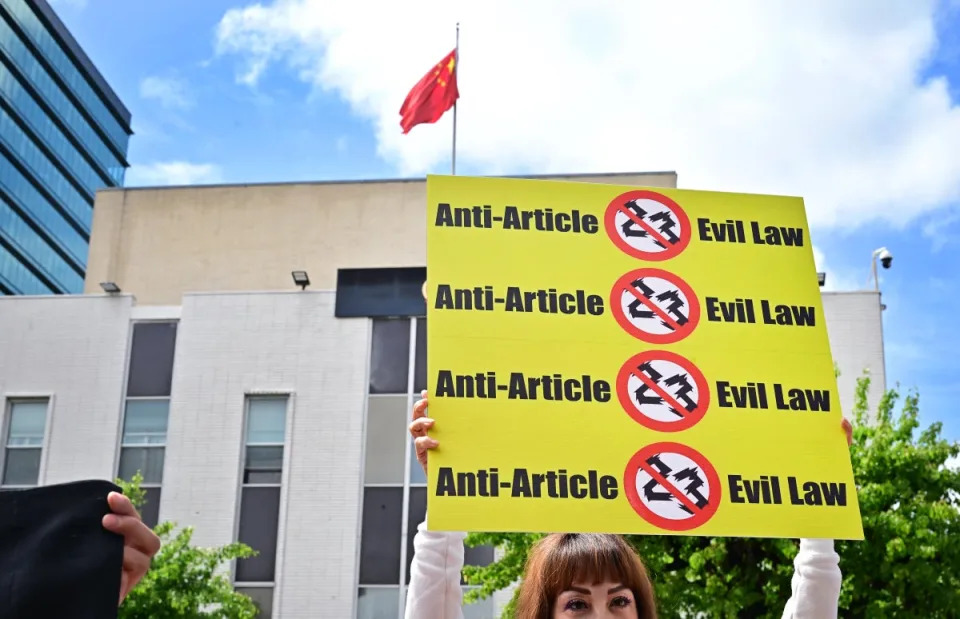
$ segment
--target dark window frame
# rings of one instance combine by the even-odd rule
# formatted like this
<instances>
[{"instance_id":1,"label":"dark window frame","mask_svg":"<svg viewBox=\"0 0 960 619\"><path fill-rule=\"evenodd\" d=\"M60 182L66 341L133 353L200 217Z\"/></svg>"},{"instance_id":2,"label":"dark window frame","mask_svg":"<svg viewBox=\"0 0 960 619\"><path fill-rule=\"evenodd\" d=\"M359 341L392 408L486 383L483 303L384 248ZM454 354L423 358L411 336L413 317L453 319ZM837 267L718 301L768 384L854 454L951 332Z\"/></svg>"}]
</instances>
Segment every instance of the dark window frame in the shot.
<instances>
[{"instance_id":1,"label":"dark window frame","mask_svg":"<svg viewBox=\"0 0 960 619\"><path fill-rule=\"evenodd\" d=\"M126 385L125 398L153 398L170 397L171 393L176 351L176 342L179 329L178 321L139 321L132 323Z\"/></svg>"},{"instance_id":2,"label":"dark window frame","mask_svg":"<svg viewBox=\"0 0 960 619\"><path fill-rule=\"evenodd\" d=\"M358 589L376 585L387 586L394 585L399 586L402 557L403 486L391 485L389 486L364 486L363 491L363 501L360 536L359 575Z\"/></svg>"},{"instance_id":3,"label":"dark window frame","mask_svg":"<svg viewBox=\"0 0 960 619\"><path fill-rule=\"evenodd\" d=\"M143 521L149 526L154 527L159 523L159 512L162 496L163 470L166 464L165 453L168 438L170 406L172 398L173 373L175 368L177 345L180 327L179 318L157 318L159 319L134 320L130 322L124 383L119 446L114 469L117 476L122 478L121 470L124 454L133 450L148 449L162 452L158 482L152 480L153 475L145 476L145 471L139 471L145 478L140 487L146 492L146 503L140 510ZM144 371L135 364L135 359L150 358L152 350L138 350L138 345L143 346L144 339L137 339L137 333L148 333L152 326L158 333L163 326L172 331L172 336L163 352L165 361L169 360L169 367L164 366L161 381L164 386L158 393L145 395L131 395L130 387L134 379L134 372ZM167 401L167 423L162 442L154 443L126 443L125 435L128 407L130 403L139 401ZM158 364L154 364L148 367L156 368Z\"/></svg>"},{"instance_id":4,"label":"dark window frame","mask_svg":"<svg viewBox=\"0 0 960 619\"><path fill-rule=\"evenodd\" d=\"M255 584L243 584L233 587L236 591L244 594L254 599L254 603L257 603L256 598L250 594L253 591L269 591L270 608L264 608L257 604L259 612L256 619L271 619L273 616L273 610L275 606L275 587L271 586L262 586Z\"/></svg>"},{"instance_id":5,"label":"dark window frame","mask_svg":"<svg viewBox=\"0 0 960 619\"><path fill-rule=\"evenodd\" d=\"M259 552L259 556L233 561L232 580L235 588L271 589L275 591L277 584L277 563L281 542L279 527L285 498L287 444L293 395L289 393L247 394L244 399L242 459L240 470L240 480L234 538L238 541L249 545ZM283 401L284 405L283 442L250 442L248 436L252 403L263 400ZM260 481L248 482L248 459L249 449L279 448L281 457L278 480L268 482ZM254 519L253 535L245 534L245 526L254 510L244 508L246 499L253 495L264 495L268 493L276 495L269 497L270 508L265 512L255 514L260 520ZM262 545L260 539L251 542L251 537L255 537L261 532L263 523L272 525L272 539L267 540L267 551L272 547L272 552L266 552L255 544ZM251 580L247 577L260 576L264 568L271 575L269 580ZM268 504L262 497L256 501L251 501L249 505L260 507Z\"/></svg>"},{"instance_id":6,"label":"dark window frame","mask_svg":"<svg viewBox=\"0 0 960 619\"><path fill-rule=\"evenodd\" d=\"M44 472L44 453L47 443L52 402L52 396L48 395L13 397L7 398L0 410L0 461L0 489L25 489L37 487L40 483ZM14 410L18 404L44 404L44 423L39 445L10 445L10 439ZM36 452L37 465L36 470L36 480L31 483L6 483L8 458L11 451L18 452Z\"/></svg>"},{"instance_id":7,"label":"dark window frame","mask_svg":"<svg viewBox=\"0 0 960 619\"><path fill-rule=\"evenodd\" d=\"M409 356L411 337L410 319L400 318L377 318L372 321L368 395L407 395L409 387L410 360Z\"/></svg>"}]
</instances>

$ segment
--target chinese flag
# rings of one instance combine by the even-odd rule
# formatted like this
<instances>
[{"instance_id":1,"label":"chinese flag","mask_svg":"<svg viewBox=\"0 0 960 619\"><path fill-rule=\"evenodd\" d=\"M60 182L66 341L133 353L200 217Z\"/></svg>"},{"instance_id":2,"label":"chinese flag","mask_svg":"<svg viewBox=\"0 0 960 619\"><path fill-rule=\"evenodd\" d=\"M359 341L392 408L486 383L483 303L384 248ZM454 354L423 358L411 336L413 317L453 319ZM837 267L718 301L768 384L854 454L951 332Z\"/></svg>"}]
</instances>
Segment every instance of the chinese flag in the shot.
<instances>
[{"instance_id":1,"label":"chinese flag","mask_svg":"<svg viewBox=\"0 0 960 619\"><path fill-rule=\"evenodd\" d=\"M426 123L434 123L448 110L454 105L459 96L457 85L456 72L457 52L453 50L424 76L412 89L407 96L400 110L401 119L400 124L404 134L408 133L416 125Z\"/></svg>"}]
</instances>

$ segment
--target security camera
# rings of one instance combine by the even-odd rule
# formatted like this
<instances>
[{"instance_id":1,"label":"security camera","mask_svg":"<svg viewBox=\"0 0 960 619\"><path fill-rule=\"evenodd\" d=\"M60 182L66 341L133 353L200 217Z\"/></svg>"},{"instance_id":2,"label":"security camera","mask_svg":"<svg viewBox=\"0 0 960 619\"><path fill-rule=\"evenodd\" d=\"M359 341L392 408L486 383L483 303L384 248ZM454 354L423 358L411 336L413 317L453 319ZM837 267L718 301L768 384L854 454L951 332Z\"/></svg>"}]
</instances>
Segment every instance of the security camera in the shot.
<instances>
[{"instance_id":1,"label":"security camera","mask_svg":"<svg viewBox=\"0 0 960 619\"><path fill-rule=\"evenodd\" d=\"M891 267L893 256L891 252L887 248L883 247L883 248L878 249L876 254L880 261L883 268L888 269Z\"/></svg>"},{"instance_id":2,"label":"security camera","mask_svg":"<svg viewBox=\"0 0 960 619\"><path fill-rule=\"evenodd\" d=\"M873 251L872 256L871 267L874 285L874 289L879 293L879 279L877 271L877 265L878 259L884 269L888 269L892 266L893 255L886 247L882 247Z\"/></svg>"}]
</instances>

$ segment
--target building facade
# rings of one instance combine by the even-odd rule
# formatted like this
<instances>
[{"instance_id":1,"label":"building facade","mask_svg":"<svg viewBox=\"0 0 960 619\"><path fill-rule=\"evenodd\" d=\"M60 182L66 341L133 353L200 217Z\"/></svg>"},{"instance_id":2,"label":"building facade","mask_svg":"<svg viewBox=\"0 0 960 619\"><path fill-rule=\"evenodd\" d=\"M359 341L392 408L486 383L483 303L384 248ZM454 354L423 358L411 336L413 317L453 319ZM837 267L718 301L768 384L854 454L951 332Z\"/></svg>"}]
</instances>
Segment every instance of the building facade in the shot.
<instances>
[{"instance_id":1,"label":"building facade","mask_svg":"<svg viewBox=\"0 0 960 619\"><path fill-rule=\"evenodd\" d=\"M92 224L95 194L100 188L122 186L130 128L130 114L45 0L0 0L0 295L81 293Z\"/></svg>"},{"instance_id":2,"label":"building facade","mask_svg":"<svg viewBox=\"0 0 960 619\"><path fill-rule=\"evenodd\" d=\"M149 493L144 519L194 526L196 543L207 546L241 540L259 550L259 556L230 566L234 584L259 602L265 617L394 619L401 616L414 534L426 511L426 486L405 427L418 391L428 386L426 305L420 289L425 278L425 182L400 181L104 191L98 195L86 295L0 299L0 487L26 487L85 478L127 477L139 469ZM841 408L850 411L854 378L868 369L876 380L870 396L875 403L884 382L879 297L875 292L822 294L832 351L841 372ZM618 184L675 186L675 174L571 177ZM510 594L503 593L466 608L469 619L492 619ZM481 565L495 558L492 548L468 549L468 562ZM300 291L290 276L293 270L306 270L312 284ZM100 282L123 290L102 295Z\"/></svg>"},{"instance_id":3,"label":"building facade","mask_svg":"<svg viewBox=\"0 0 960 619\"><path fill-rule=\"evenodd\" d=\"M143 517L150 523L169 520L194 527L196 544L217 545L240 539L261 553L232 567L235 584L261 604L266 617L397 617L402 603L416 526L424 519L426 500L425 478L412 452L405 427L416 392L426 385L424 318L335 318L335 292L308 292L186 294L179 308L143 308L128 295L0 298L0 396L3 408L0 488L22 488L77 479L127 477L140 469L149 494ZM493 618L493 599L469 607L470 617ZM470 549L467 561L481 563L493 560L492 548Z\"/></svg>"},{"instance_id":4,"label":"building facade","mask_svg":"<svg viewBox=\"0 0 960 619\"><path fill-rule=\"evenodd\" d=\"M187 294L177 307L137 307L132 296L11 297L0 299L0 452L0 488L27 487L79 479L127 477L140 470L149 496L143 517L150 523L169 520L194 527L197 545L219 545L240 539L261 553L232 567L235 584L263 605L264 617L393 619L400 616L416 527L426 514L426 486L406 431L411 406L428 382L426 371L426 321L421 313L384 317L362 314L404 313L420 292L412 269L379 270L380 281L392 279L399 292L388 302L378 292L312 291ZM867 368L882 382L882 362L864 319L876 304L876 294L826 294L824 305L834 351L850 348L852 355L834 353L843 374L858 375ZM493 619L506 594L467 607L471 619ZM467 562L483 565L495 556L490 548L468 549ZM849 412L853 390L841 384L841 407ZM336 316L345 296L350 317Z\"/></svg>"}]
</instances>

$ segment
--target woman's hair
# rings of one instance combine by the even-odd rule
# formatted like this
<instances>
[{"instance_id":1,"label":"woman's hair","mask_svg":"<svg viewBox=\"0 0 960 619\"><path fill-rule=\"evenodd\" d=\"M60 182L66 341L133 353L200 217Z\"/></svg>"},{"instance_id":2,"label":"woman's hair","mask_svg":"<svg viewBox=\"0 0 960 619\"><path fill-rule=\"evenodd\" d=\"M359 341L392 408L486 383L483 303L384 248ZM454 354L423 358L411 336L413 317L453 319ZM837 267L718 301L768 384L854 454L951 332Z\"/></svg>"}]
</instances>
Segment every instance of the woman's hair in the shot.
<instances>
[{"instance_id":1,"label":"woman's hair","mask_svg":"<svg viewBox=\"0 0 960 619\"><path fill-rule=\"evenodd\" d=\"M627 586L634 595L638 617L642 619L656 619L655 599L651 582L644 564L635 552L621 536L604 534L552 534L543 538L533 547L527 561L524 577L519 590L516 619L550 619L557 597L575 583L595 585L604 582L616 582Z\"/></svg>"}]
</instances>

